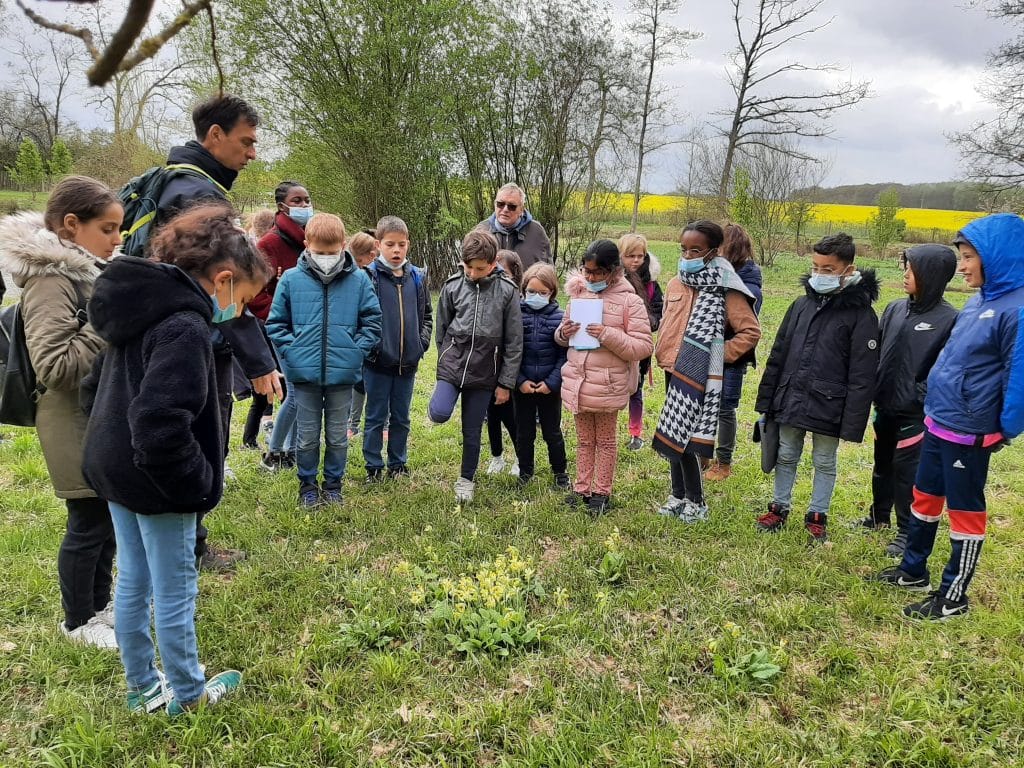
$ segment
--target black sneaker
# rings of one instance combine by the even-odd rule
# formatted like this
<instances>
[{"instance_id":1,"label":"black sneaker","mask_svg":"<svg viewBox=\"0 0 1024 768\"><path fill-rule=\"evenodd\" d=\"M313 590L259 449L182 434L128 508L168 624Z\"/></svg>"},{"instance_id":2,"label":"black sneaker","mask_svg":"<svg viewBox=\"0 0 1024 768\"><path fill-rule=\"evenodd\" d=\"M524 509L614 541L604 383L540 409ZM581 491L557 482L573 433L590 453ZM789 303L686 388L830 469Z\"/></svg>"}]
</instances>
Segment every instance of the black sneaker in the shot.
<instances>
[{"instance_id":1,"label":"black sneaker","mask_svg":"<svg viewBox=\"0 0 1024 768\"><path fill-rule=\"evenodd\" d=\"M604 514L610 508L610 500L609 496L598 494L592 494L587 501L587 511L591 516L596 517Z\"/></svg>"},{"instance_id":2,"label":"black sneaker","mask_svg":"<svg viewBox=\"0 0 1024 768\"><path fill-rule=\"evenodd\" d=\"M399 477L407 477L410 473L406 465L401 465L393 467L388 467L387 474L388 479L395 479Z\"/></svg>"},{"instance_id":3,"label":"black sneaker","mask_svg":"<svg viewBox=\"0 0 1024 768\"><path fill-rule=\"evenodd\" d=\"M298 502L300 507L309 510L317 509L321 503L319 489L314 485L300 487Z\"/></svg>"},{"instance_id":4,"label":"black sneaker","mask_svg":"<svg viewBox=\"0 0 1024 768\"><path fill-rule=\"evenodd\" d=\"M886 529L890 528L890 522L877 520L870 514L852 523L851 527L855 529L862 529L870 531Z\"/></svg>"},{"instance_id":5,"label":"black sneaker","mask_svg":"<svg viewBox=\"0 0 1024 768\"><path fill-rule=\"evenodd\" d=\"M787 520L790 510L776 503L771 503L768 507L768 512L756 519L756 529L761 532L775 533L781 530Z\"/></svg>"},{"instance_id":6,"label":"black sneaker","mask_svg":"<svg viewBox=\"0 0 1024 768\"><path fill-rule=\"evenodd\" d=\"M927 591L930 587L930 574L926 571L922 576L915 576L908 573L897 566L891 566L872 576L869 580L913 591Z\"/></svg>"},{"instance_id":7,"label":"black sneaker","mask_svg":"<svg viewBox=\"0 0 1024 768\"><path fill-rule=\"evenodd\" d=\"M555 473L553 485L556 489L563 490L568 490L571 486L570 479L567 473Z\"/></svg>"},{"instance_id":8,"label":"black sneaker","mask_svg":"<svg viewBox=\"0 0 1024 768\"><path fill-rule=\"evenodd\" d=\"M886 546L886 554L891 557L902 559L908 540L907 534L903 532L899 532L892 541Z\"/></svg>"},{"instance_id":9,"label":"black sneaker","mask_svg":"<svg viewBox=\"0 0 1024 768\"><path fill-rule=\"evenodd\" d=\"M588 506L591 497L587 495L581 494L575 491L571 491L564 499L565 504L571 508L576 508L582 506Z\"/></svg>"},{"instance_id":10,"label":"black sneaker","mask_svg":"<svg viewBox=\"0 0 1024 768\"><path fill-rule=\"evenodd\" d=\"M268 452L263 454L259 467L263 470L271 473L275 473L281 470L284 466L283 454L279 452Z\"/></svg>"},{"instance_id":11,"label":"black sneaker","mask_svg":"<svg viewBox=\"0 0 1024 768\"><path fill-rule=\"evenodd\" d=\"M291 469L296 467L297 463L296 453L293 451L282 453L282 468Z\"/></svg>"},{"instance_id":12,"label":"black sneaker","mask_svg":"<svg viewBox=\"0 0 1024 768\"><path fill-rule=\"evenodd\" d=\"M341 505L343 502L343 498L342 491L338 488L323 488L320 496L321 502L326 505Z\"/></svg>"},{"instance_id":13,"label":"black sneaker","mask_svg":"<svg viewBox=\"0 0 1024 768\"><path fill-rule=\"evenodd\" d=\"M517 483L519 487L526 487L530 482L532 478L532 474L524 474L520 473L517 479Z\"/></svg>"},{"instance_id":14,"label":"black sneaker","mask_svg":"<svg viewBox=\"0 0 1024 768\"><path fill-rule=\"evenodd\" d=\"M828 537L826 528L827 522L827 517L826 513L810 512L805 517L805 522L804 526L809 536L809 543L814 544L820 544L826 542Z\"/></svg>"},{"instance_id":15,"label":"black sneaker","mask_svg":"<svg viewBox=\"0 0 1024 768\"><path fill-rule=\"evenodd\" d=\"M384 478L384 472L382 468L368 468L366 482L368 484L377 484L383 482Z\"/></svg>"},{"instance_id":16,"label":"black sneaker","mask_svg":"<svg viewBox=\"0 0 1024 768\"><path fill-rule=\"evenodd\" d=\"M969 609L969 602L966 596L957 601L950 600L937 591L933 591L922 601L906 606L903 611L905 617L918 620L929 620L942 621L966 614Z\"/></svg>"},{"instance_id":17,"label":"black sneaker","mask_svg":"<svg viewBox=\"0 0 1024 768\"><path fill-rule=\"evenodd\" d=\"M244 441L240 444L242 448L248 450L259 450L260 446L256 440L249 441Z\"/></svg>"}]
</instances>

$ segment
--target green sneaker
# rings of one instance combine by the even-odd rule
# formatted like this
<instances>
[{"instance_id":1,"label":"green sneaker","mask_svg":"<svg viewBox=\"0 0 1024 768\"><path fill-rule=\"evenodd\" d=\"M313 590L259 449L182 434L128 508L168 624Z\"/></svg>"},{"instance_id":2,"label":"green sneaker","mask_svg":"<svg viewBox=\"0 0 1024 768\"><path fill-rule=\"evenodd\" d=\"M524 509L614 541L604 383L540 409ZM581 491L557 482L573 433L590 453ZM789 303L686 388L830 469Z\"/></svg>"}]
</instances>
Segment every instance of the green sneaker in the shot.
<instances>
[{"instance_id":1,"label":"green sneaker","mask_svg":"<svg viewBox=\"0 0 1024 768\"><path fill-rule=\"evenodd\" d=\"M148 714L157 711L173 700L173 692L163 672L157 669L157 680L146 689L138 691L129 691L127 695L127 704L129 711L136 713L144 713Z\"/></svg>"},{"instance_id":2,"label":"green sneaker","mask_svg":"<svg viewBox=\"0 0 1024 768\"><path fill-rule=\"evenodd\" d=\"M201 707L216 705L224 696L240 687L242 680L242 673L234 670L226 670L207 680L204 691L197 701L187 707L183 706L175 697L167 706L167 712L170 717L176 717Z\"/></svg>"}]
</instances>

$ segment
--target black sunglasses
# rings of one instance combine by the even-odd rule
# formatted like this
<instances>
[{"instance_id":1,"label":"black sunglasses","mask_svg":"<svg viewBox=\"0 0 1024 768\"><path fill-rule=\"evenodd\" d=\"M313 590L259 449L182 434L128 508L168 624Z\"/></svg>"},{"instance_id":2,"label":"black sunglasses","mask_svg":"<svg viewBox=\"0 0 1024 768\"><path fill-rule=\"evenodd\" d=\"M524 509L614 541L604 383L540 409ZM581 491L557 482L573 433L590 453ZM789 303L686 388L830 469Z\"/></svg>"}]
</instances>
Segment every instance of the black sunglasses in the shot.
<instances>
[{"instance_id":1,"label":"black sunglasses","mask_svg":"<svg viewBox=\"0 0 1024 768\"><path fill-rule=\"evenodd\" d=\"M499 209L508 209L511 213L518 209L519 205L514 203L499 200L495 202L495 207Z\"/></svg>"}]
</instances>

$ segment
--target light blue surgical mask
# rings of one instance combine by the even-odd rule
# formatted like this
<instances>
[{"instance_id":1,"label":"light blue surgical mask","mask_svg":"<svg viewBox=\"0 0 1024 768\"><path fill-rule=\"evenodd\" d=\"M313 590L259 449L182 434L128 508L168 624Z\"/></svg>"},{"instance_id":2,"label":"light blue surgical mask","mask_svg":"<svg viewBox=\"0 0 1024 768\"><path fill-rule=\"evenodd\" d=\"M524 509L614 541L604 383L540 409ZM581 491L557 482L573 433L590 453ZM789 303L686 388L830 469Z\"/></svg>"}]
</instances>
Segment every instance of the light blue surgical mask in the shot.
<instances>
[{"instance_id":1,"label":"light blue surgical mask","mask_svg":"<svg viewBox=\"0 0 1024 768\"><path fill-rule=\"evenodd\" d=\"M540 310L547 306L550 302L549 295L545 294L527 291L525 295L524 302L530 307L535 310Z\"/></svg>"},{"instance_id":2,"label":"light blue surgical mask","mask_svg":"<svg viewBox=\"0 0 1024 768\"><path fill-rule=\"evenodd\" d=\"M829 294L838 290L841 284L841 278L839 275L814 273L810 277L808 283L812 289L819 294Z\"/></svg>"},{"instance_id":3,"label":"light blue surgical mask","mask_svg":"<svg viewBox=\"0 0 1024 768\"><path fill-rule=\"evenodd\" d=\"M215 292L209 296L214 308L212 320L212 323L217 324L223 323L235 319L238 315L238 309L233 297L233 276L230 285L230 294L231 302L227 308L221 308Z\"/></svg>"},{"instance_id":4,"label":"light blue surgical mask","mask_svg":"<svg viewBox=\"0 0 1024 768\"><path fill-rule=\"evenodd\" d=\"M396 266L391 263L383 253L382 253L377 256L378 261L381 265L390 270L395 270L402 269L408 262L408 258L403 259L401 263Z\"/></svg>"},{"instance_id":5,"label":"light blue surgical mask","mask_svg":"<svg viewBox=\"0 0 1024 768\"><path fill-rule=\"evenodd\" d=\"M592 282L586 281L587 289L593 292L598 293L604 290L609 286L607 280L603 280L599 282Z\"/></svg>"},{"instance_id":6,"label":"light blue surgical mask","mask_svg":"<svg viewBox=\"0 0 1024 768\"><path fill-rule=\"evenodd\" d=\"M314 214L314 209L311 207L289 206L288 209L288 215L295 223L304 228L310 219Z\"/></svg>"},{"instance_id":7,"label":"light blue surgical mask","mask_svg":"<svg viewBox=\"0 0 1024 768\"><path fill-rule=\"evenodd\" d=\"M688 259L686 258L680 258L678 264L679 273L686 273L693 274L701 271L707 266L703 258Z\"/></svg>"}]
</instances>

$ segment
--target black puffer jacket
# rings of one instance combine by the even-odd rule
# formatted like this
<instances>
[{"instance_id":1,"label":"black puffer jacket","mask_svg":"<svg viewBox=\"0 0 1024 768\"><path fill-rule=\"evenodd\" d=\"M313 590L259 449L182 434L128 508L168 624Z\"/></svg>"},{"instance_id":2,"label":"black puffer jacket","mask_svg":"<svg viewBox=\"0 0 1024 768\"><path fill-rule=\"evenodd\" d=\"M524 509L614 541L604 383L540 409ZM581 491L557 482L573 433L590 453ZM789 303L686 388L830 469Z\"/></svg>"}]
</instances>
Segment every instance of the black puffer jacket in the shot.
<instances>
[{"instance_id":1,"label":"black puffer jacket","mask_svg":"<svg viewBox=\"0 0 1024 768\"><path fill-rule=\"evenodd\" d=\"M514 391L522 356L523 330L518 289L501 271L496 270L489 275L476 281L470 281L462 274L455 274L445 282L438 300L436 335L439 350L436 379L446 381L461 389L492 389L498 386Z\"/></svg>"},{"instance_id":2,"label":"black puffer jacket","mask_svg":"<svg viewBox=\"0 0 1024 768\"><path fill-rule=\"evenodd\" d=\"M956 271L957 257L951 249L943 245L927 244L908 249L906 255L916 281L916 298L892 301L886 308L880 322L880 354L875 397L875 403L880 414L902 421L922 422L924 418L924 401L927 390L927 377L939 354L945 345L959 312L943 298L943 293Z\"/></svg>"},{"instance_id":3,"label":"black puffer jacket","mask_svg":"<svg viewBox=\"0 0 1024 768\"><path fill-rule=\"evenodd\" d=\"M99 369L95 368L82 384L82 403L91 412L84 445L83 475L98 495L142 514L205 512L214 508L221 498L223 479L223 447L210 328L213 304L200 286L179 268L132 257L114 259L96 281L88 315L96 333L109 344Z\"/></svg>"},{"instance_id":4,"label":"black puffer jacket","mask_svg":"<svg viewBox=\"0 0 1024 768\"><path fill-rule=\"evenodd\" d=\"M835 294L819 295L809 287L807 275L802 280L806 295L797 299L789 308L776 336L758 391L756 410L779 423L853 442L862 441L870 411L878 362L878 318L871 306L879 294L879 282L873 270L863 270L860 281Z\"/></svg>"}]
</instances>

